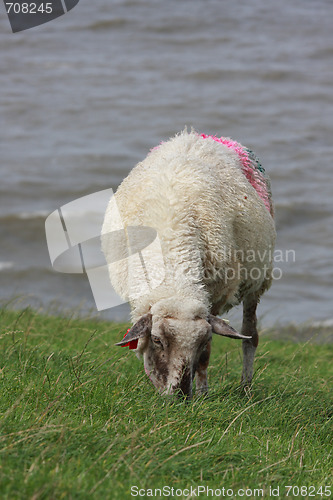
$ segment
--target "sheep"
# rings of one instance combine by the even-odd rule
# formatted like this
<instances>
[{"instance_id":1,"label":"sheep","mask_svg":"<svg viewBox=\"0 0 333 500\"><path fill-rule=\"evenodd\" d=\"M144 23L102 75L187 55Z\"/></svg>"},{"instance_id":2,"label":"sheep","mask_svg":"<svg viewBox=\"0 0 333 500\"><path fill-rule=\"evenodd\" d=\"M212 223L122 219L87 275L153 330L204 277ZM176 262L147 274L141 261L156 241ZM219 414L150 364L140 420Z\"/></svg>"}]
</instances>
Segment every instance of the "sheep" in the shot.
<instances>
[{"instance_id":1,"label":"sheep","mask_svg":"<svg viewBox=\"0 0 333 500\"><path fill-rule=\"evenodd\" d=\"M136 166L122 182L106 210L102 231L102 247L108 266L111 283L119 295L130 302L133 325L118 346L133 346L138 357L143 357L145 372L161 394L179 394L190 400L192 396L194 377L197 393L208 392L207 373L211 349L212 333L242 340L243 364L241 383L246 389L251 386L255 353L258 342L256 311L260 296L270 287L272 281L273 253L276 236L271 191L269 178L253 152L229 138L219 138L186 130L151 150L145 159ZM148 280L155 281L155 286L147 287L147 275L142 279L142 259L134 259L131 266L123 251L123 258L114 263L111 233L123 226L125 231L134 226L155 228L160 246L153 246L149 256L150 267ZM240 334L218 316L243 302L243 322ZM160 250L163 256L163 265L158 264Z\"/></svg>"}]
</instances>

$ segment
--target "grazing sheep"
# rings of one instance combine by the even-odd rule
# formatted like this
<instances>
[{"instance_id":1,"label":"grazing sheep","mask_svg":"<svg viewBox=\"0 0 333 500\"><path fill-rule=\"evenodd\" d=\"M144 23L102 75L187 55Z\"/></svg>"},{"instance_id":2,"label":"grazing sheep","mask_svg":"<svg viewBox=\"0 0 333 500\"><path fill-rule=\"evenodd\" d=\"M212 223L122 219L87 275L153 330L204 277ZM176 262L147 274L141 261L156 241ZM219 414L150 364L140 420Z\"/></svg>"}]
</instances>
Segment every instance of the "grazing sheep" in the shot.
<instances>
[{"instance_id":1,"label":"grazing sheep","mask_svg":"<svg viewBox=\"0 0 333 500\"><path fill-rule=\"evenodd\" d=\"M146 159L135 167L121 184L106 211L102 232L102 248L109 266L110 279L117 293L130 302L134 324L122 341L116 345L136 347L136 354L143 355L145 371L155 386L164 394L181 393L190 399L192 395L192 381L196 375L196 389L200 392L207 391L207 369L210 357L212 333L242 340L243 350L243 362L242 383L247 387L252 381L254 356L258 342L256 323L256 309L260 296L269 288L272 278L272 261L275 239L275 232L269 179L255 155L235 141L185 131L150 151ZM142 273L142 259L134 259L130 265L123 248L123 259L114 263L114 240L109 237L110 233L123 227L125 231L132 226L144 226L156 229L160 246L152 246L147 263L148 274ZM240 334L215 315L221 314L243 301L243 326ZM163 267L159 263L159 250L163 255ZM156 284L147 288L147 282Z\"/></svg>"}]
</instances>

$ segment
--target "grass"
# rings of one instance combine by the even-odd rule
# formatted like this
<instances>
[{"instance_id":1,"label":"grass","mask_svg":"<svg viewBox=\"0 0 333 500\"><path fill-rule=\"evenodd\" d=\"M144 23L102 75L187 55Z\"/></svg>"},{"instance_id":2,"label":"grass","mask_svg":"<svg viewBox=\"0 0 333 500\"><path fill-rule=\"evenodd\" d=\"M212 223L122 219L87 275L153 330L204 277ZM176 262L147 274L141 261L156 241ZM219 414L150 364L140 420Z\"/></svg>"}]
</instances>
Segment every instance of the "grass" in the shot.
<instances>
[{"instance_id":1,"label":"grass","mask_svg":"<svg viewBox=\"0 0 333 500\"><path fill-rule=\"evenodd\" d=\"M189 405L179 400L163 398L157 394L144 373L142 365L128 349L114 347L114 343L122 337L128 325L45 315L30 310L12 311L5 309L0 310L1 331L0 336L1 431L0 436L0 490L2 499L116 499L133 498L131 491L139 498L152 496L155 488L168 487L154 498L164 498L168 492L176 498L191 498L191 490L201 486L221 490L215 498L235 498L240 488L246 498L273 498L269 488L274 489L275 498L328 498L332 496L332 405L332 344L295 343L273 340L263 336L257 352L254 386L251 396L243 395L238 386L241 368L241 345L236 341L214 337L211 363L209 369L210 397L195 398ZM200 498L212 498L212 493L201 493ZM295 487L287 495L289 485Z\"/></svg>"}]
</instances>

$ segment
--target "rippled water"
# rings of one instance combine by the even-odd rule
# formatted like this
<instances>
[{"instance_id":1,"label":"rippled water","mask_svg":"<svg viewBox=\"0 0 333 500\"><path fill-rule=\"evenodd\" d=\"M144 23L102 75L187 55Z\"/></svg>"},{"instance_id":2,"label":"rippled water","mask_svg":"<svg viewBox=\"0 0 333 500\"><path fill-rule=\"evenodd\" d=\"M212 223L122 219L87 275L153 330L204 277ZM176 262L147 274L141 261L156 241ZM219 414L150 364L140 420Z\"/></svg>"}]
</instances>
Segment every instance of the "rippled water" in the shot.
<instances>
[{"instance_id":1,"label":"rippled water","mask_svg":"<svg viewBox=\"0 0 333 500\"><path fill-rule=\"evenodd\" d=\"M54 299L68 308L83 303L94 309L94 303L86 276L58 274L51 269L45 240L44 223L47 215L62 205L84 195L111 187L115 189L134 164L145 156L150 148L187 126L192 126L203 133L229 136L254 150L271 177L276 210L278 236L277 247L284 262L276 262L283 273L262 300L259 311L263 324L306 320L323 321L332 319L333 277L332 129L333 75L333 5L329 0L313 2L304 0L272 2L254 0L246 5L240 1L224 3L219 0L175 1L99 1L98 5L82 0L70 13L40 27L13 34L4 15L0 20L1 64L0 81L1 85L0 114L3 122L1 135L0 236L0 296L5 300L16 294L28 295L24 302L48 306ZM127 307L109 309L107 315L118 319L127 315Z\"/></svg>"}]
</instances>

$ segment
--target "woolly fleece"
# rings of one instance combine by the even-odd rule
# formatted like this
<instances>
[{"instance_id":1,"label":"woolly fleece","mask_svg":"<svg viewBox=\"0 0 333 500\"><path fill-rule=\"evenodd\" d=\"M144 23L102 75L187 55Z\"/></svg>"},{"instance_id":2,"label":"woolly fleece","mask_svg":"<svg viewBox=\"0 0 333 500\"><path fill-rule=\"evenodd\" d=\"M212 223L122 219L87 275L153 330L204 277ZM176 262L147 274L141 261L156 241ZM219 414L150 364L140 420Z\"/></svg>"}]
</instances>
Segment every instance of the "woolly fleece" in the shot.
<instances>
[{"instance_id":1,"label":"woolly fleece","mask_svg":"<svg viewBox=\"0 0 333 500\"><path fill-rule=\"evenodd\" d=\"M111 282L117 293L131 304L134 322L153 307L163 316L171 307L178 311L177 316L190 314L205 317L210 311L221 314L244 299L247 294L256 292L259 296L270 286L275 233L269 181L260 164L255 162L247 150L237 143L237 147L231 147L231 139L222 141L210 136L201 136L193 130L189 134L186 130L154 149L132 170L119 187L106 212L102 232L102 248L108 262ZM122 227L126 229L130 226L147 226L156 229L160 245L151 245L149 252L149 276L142 272L142 260L133 258L130 266L124 250L124 259L111 264L113 251L108 234ZM249 168L254 171L261 184L255 188L249 177ZM164 265L160 266L162 250ZM158 286L150 286L160 282Z\"/></svg>"}]
</instances>

